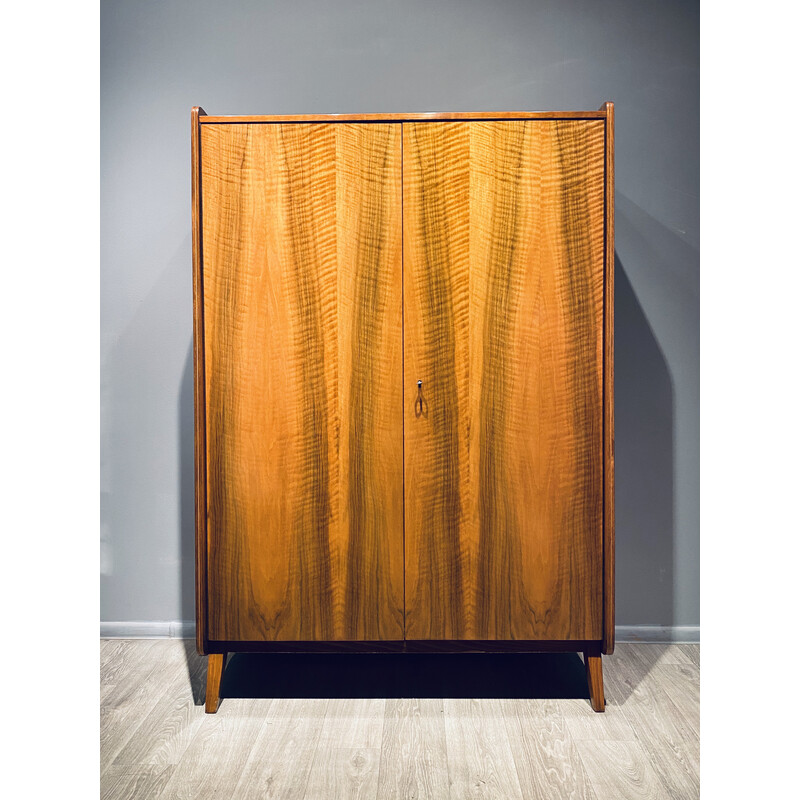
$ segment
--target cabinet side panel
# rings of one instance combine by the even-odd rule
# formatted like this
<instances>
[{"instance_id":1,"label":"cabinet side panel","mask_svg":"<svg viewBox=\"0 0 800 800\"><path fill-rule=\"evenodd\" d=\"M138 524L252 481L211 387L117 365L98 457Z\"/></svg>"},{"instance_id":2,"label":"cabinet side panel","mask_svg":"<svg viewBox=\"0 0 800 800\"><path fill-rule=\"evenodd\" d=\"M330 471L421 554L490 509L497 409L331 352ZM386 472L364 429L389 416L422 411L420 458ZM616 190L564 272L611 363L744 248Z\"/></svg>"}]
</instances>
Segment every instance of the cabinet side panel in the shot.
<instances>
[{"instance_id":1,"label":"cabinet side panel","mask_svg":"<svg viewBox=\"0 0 800 800\"><path fill-rule=\"evenodd\" d=\"M375 296L361 297L373 280L385 289L392 280L384 275L390 260L401 256L384 229L375 230L376 208L384 209L383 223L400 214L381 196L387 189L379 173L372 178L372 191L358 191L351 173L367 159L364 142L350 140L333 125L203 125L207 427L208 437L209 638L216 641L304 641L386 637L401 637L400 610L389 606L393 589L387 588L392 536L402 543L402 527L389 531L362 462L383 461L381 431L372 425L373 439L352 441L349 392L363 390L380 370L385 350L359 351L340 364L343 337L364 335L370 324L382 332L389 323L369 321L353 302L378 304ZM351 527L344 515L350 461L361 458L361 508L368 528L359 527L362 560L352 567ZM363 393L357 399L364 427L375 421L362 415L390 413ZM341 190L349 186L352 202L343 212ZM394 437L403 446L398 403ZM369 569L386 577L386 583L364 573ZM392 143L384 136L383 159ZM343 463L341 444L349 443ZM378 549L377 536L387 539ZM362 349L376 343L361 341Z\"/></svg>"}]
</instances>

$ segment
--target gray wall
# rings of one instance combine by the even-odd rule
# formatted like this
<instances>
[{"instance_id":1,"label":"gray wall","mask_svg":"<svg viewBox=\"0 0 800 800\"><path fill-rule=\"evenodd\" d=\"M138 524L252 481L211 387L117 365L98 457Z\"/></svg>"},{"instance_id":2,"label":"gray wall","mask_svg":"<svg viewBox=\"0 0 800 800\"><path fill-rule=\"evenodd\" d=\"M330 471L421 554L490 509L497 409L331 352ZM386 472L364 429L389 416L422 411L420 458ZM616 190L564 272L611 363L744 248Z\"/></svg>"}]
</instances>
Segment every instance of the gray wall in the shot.
<instances>
[{"instance_id":1,"label":"gray wall","mask_svg":"<svg viewBox=\"0 0 800 800\"><path fill-rule=\"evenodd\" d=\"M617 300L617 607L619 624L695 625L699 623L699 14L696 2L649 0L523 2L519 0L365 0L266 2L262 0L106 0L102 4L101 492L101 609L103 621L193 619L193 527L189 110L197 103L213 114L596 109L604 100L615 100L617 121Z\"/></svg>"}]
</instances>

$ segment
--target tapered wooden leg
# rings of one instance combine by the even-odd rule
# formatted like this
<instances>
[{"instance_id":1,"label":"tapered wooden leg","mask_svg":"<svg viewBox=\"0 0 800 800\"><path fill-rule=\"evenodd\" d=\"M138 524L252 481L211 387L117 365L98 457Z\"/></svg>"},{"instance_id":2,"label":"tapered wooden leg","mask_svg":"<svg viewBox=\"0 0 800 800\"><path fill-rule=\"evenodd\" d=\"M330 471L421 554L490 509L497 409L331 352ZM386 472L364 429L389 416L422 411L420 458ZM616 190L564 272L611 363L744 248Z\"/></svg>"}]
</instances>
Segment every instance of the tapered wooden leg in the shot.
<instances>
[{"instance_id":1,"label":"tapered wooden leg","mask_svg":"<svg viewBox=\"0 0 800 800\"><path fill-rule=\"evenodd\" d=\"M591 703L592 707L595 712L603 712L605 708L602 668L602 658L599 646L585 651L584 652L584 658Z\"/></svg>"},{"instance_id":2,"label":"tapered wooden leg","mask_svg":"<svg viewBox=\"0 0 800 800\"><path fill-rule=\"evenodd\" d=\"M208 656L205 707L205 713L216 713L219 705L219 700L221 681L226 659L226 653L212 654Z\"/></svg>"}]
</instances>

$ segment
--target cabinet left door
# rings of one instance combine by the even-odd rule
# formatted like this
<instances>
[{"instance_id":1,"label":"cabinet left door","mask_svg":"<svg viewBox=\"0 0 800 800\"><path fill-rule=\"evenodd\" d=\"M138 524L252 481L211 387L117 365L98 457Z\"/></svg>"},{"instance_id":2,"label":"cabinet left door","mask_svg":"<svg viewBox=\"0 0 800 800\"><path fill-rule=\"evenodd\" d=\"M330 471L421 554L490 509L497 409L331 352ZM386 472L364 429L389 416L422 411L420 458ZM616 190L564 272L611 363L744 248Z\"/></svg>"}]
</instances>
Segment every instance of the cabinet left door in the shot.
<instances>
[{"instance_id":1,"label":"cabinet left door","mask_svg":"<svg viewBox=\"0 0 800 800\"><path fill-rule=\"evenodd\" d=\"M264 123L260 124L202 124L200 138L206 436L208 638L217 642L403 639L403 487L401 130L398 124Z\"/></svg>"}]
</instances>

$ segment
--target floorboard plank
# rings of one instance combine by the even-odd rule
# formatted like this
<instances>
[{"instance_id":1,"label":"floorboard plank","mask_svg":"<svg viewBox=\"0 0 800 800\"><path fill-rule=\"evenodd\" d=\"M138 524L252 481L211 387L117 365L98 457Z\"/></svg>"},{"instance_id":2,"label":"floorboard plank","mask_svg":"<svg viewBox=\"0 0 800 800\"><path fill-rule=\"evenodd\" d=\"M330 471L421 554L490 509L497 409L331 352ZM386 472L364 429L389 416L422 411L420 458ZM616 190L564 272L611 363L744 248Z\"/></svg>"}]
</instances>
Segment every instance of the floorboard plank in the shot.
<instances>
[{"instance_id":1,"label":"floorboard plank","mask_svg":"<svg viewBox=\"0 0 800 800\"><path fill-rule=\"evenodd\" d=\"M101 773L109 767L162 697L170 690L178 670L185 669L185 652L179 642L166 640L146 640L145 645L133 647L126 657L126 666L121 667L116 682L105 695L101 694L101 728L100 733Z\"/></svg>"},{"instance_id":2,"label":"floorboard plank","mask_svg":"<svg viewBox=\"0 0 800 800\"><path fill-rule=\"evenodd\" d=\"M205 716L203 707L195 704L192 689L193 682L201 679L206 667L206 659L198 656L190 661L188 668L175 668L168 688L158 700L131 737L113 760L113 767L139 766L162 770L179 762Z\"/></svg>"},{"instance_id":3,"label":"floorboard plank","mask_svg":"<svg viewBox=\"0 0 800 800\"><path fill-rule=\"evenodd\" d=\"M671 796L667 791L650 765L646 754L638 742L580 740L575 745L598 800L678 800L690 800L681 796Z\"/></svg>"},{"instance_id":4,"label":"floorboard plank","mask_svg":"<svg viewBox=\"0 0 800 800\"><path fill-rule=\"evenodd\" d=\"M557 701L572 740L636 741L636 736L628 720L617 703L611 687L607 685L606 692L606 711L601 714L594 712L588 700L578 699L566 699Z\"/></svg>"},{"instance_id":5,"label":"floorboard plank","mask_svg":"<svg viewBox=\"0 0 800 800\"><path fill-rule=\"evenodd\" d=\"M667 797L693 800L699 793L699 645L622 644L604 662L607 702L606 714L593 713L587 699L403 699L361 698L302 699L224 698L217 715L206 715L193 697L193 688L203 684L207 659L194 655L182 640L107 640L101 648L101 800L154 800L279 797L287 800L409 798L524 798L528 800L608 800Z\"/></svg>"},{"instance_id":6,"label":"floorboard plank","mask_svg":"<svg viewBox=\"0 0 800 800\"><path fill-rule=\"evenodd\" d=\"M659 716L665 720L670 720L679 728L689 728L699 737L699 669L693 665L666 664L654 666L646 673L633 662L626 663L621 662L616 665L616 669L608 675L609 692L621 699L620 706L630 721L637 704L655 705Z\"/></svg>"},{"instance_id":7,"label":"floorboard plank","mask_svg":"<svg viewBox=\"0 0 800 800\"><path fill-rule=\"evenodd\" d=\"M682 650L695 666L700 667L700 644L688 644L682 646Z\"/></svg>"},{"instance_id":8,"label":"floorboard plank","mask_svg":"<svg viewBox=\"0 0 800 800\"><path fill-rule=\"evenodd\" d=\"M220 705L219 712L206 715L202 709L197 710L198 715L202 715L199 727L161 793L154 796L161 800L203 800L220 797L239 797L236 788L251 752L252 745L265 725L265 718L271 701L260 699L226 699Z\"/></svg>"},{"instance_id":9,"label":"floorboard plank","mask_svg":"<svg viewBox=\"0 0 800 800\"><path fill-rule=\"evenodd\" d=\"M672 797L695 798L699 793L699 699L688 686L694 678L695 666L667 664L654 667L644 676L629 664L620 664L612 680L612 690L625 695L626 699L621 709L645 752L654 770ZM673 693L681 693L682 702L675 702L669 691L670 680L673 684Z\"/></svg>"},{"instance_id":10,"label":"floorboard plank","mask_svg":"<svg viewBox=\"0 0 800 800\"><path fill-rule=\"evenodd\" d=\"M444 709L448 766L451 784L451 796L458 798L496 798L506 800L523 797L504 719L502 700L448 698L444 700Z\"/></svg>"},{"instance_id":11,"label":"floorboard plank","mask_svg":"<svg viewBox=\"0 0 800 800\"><path fill-rule=\"evenodd\" d=\"M387 699L386 712L382 740L378 796L382 800L446 800L450 795L443 701L439 699Z\"/></svg>"},{"instance_id":12,"label":"floorboard plank","mask_svg":"<svg viewBox=\"0 0 800 800\"><path fill-rule=\"evenodd\" d=\"M107 648L101 652L100 661L100 691L101 705L106 705L117 688L120 681L129 680L134 672L138 672L140 676L153 668L149 654L155 646L157 640L110 640Z\"/></svg>"},{"instance_id":13,"label":"floorboard plank","mask_svg":"<svg viewBox=\"0 0 800 800\"><path fill-rule=\"evenodd\" d=\"M101 800L140 800L158 798L170 780L177 767L174 763L164 766L133 766L129 765L111 766L103 775L101 782Z\"/></svg>"},{"instance_id":14,"label":"floorboard plank","mask_svg":"<svg viewBox=\"0 0 800 800\"><path fill-rule=\"evenodd\" d=\"M311 768L327 707L330 701L326 699L310 699L276 698L271 701L270 709L258 738L241 745L250 751L234 793L237 800L273 797L283 800L301 800L305 796Z\"/></svg>"},{"instance_id":15,"label":"floorboard plank","mask_svg":"<svg viewBox=\"0 0 800 800\"><path fill-rule=\"evenodd\" d=\"M374 748L345 748L333 746L317 747L313 767L306 786L304 797L308 800L336 799L359 800L376 800L378 796L378 780L381 751L380 747Z\"/></svg>"},{"instance_id":16,"label":"floorboard plank","mask_svg":"<svg viewBox=\"0 0 800 800\"><path fill-rule=\"evenodd\" d=\"M502 703L511 748L523 796L527 800L597 800L595 796L566 724L559 702L555 700L507 700Z\"/></svg>"},{"instance_id":17,"label":"floorboard plank","mask_svg":"<svg viewBox=\"0 0 800 800\"><path fill-rule=\"evenodd\" d=\"M337 698L329 700L306 788L306 797L310 800L323 797L377 799L381 746L386 700L381 698L364 698L346 699Z\"/></svg>"},{"instance_id":18,"label":"floorboard plank","mask_svg":"<svg viewBox=\"0 0 800 800\"><path fill-rule=\"evenodd\" d=\"M612 656L604 660L604 664L618 661L627 663L634 662L645 672L656 666L665 664L692 665L692 660L686 649L692 645L657 643L618 643Z\"/></svg>"},{"instance_id":19,"label":"floorboard plank","mask_svg":"<svg viewBox=\"0 0 800 800\"><path fill-rule=\"evenodd\" d=\"M700 732L700 681L699 668L694 666L678 665L664 665L655 668L651 674L653 681L672 701L699 738Z\"/></svg>"}]
</instances>

